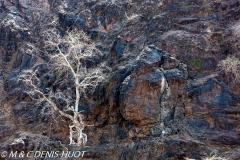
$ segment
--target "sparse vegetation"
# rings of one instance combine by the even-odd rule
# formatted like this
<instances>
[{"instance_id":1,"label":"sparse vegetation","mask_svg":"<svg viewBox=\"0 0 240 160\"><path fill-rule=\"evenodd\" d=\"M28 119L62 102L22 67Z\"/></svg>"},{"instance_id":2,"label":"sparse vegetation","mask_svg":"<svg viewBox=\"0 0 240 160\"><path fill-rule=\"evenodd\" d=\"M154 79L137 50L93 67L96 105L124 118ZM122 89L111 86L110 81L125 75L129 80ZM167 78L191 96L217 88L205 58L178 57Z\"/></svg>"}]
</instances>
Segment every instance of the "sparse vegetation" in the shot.
<instances>
[{"instance_id":1,"label":"sparse vegetation","mask_svg":"<svg viewBox=\"0 0 240 160\"><path fill-rule=\"evenodd\" d=\"M226 58L226 59L219 62L218 67L227 75L231 76L233 78L234 82L240 82L240 62L239 58L237 58L234 56L230 56Z\"/></svg>"},{"instance_id":2,"label":"sparse vegetation","mask_svg":"<svg viewBox=\"0 0 240 160\"><path fill-rule=\"evenodd\" d=\"M225 38L223 37L221 37L221 43L224 43L225 42Z\"/></svg>"},{"instance_id":3,"label":"sparse vegetation","mask_svg":"<svg viewBox=\"0 0 240 160\"><path fill-rule=\"evenodd\" d=\"M225 158L224 158L214 155L213 156L207 157L206 160L229 160Z\"/></svg>"},{"instance_id":4,"label":"sparse vegetation","mask_svg":"<svg viewBox=\"0 0 240 160\"><path fill-rule=\"evenodd\" d=\"M101 101L99 100L95 102L96 107L97 106L101 105Z\"/></svg>"},{"instance_id":5,"label":"sparse vegetation","mask_svg":"<svg viewBox=\"0 0 240 160\"><path fill-rule=\"evenodd\" d=\"M55 71L56 78L58 78L60 76L60 72L58 70L56 73Z\"/></svg>"},{"instance_id":6,"label":"sparse vegetation","mask_svg":"<svg viewBox=\"0 0 240 160\"><path fill-rule=\"evenodd\" d=\"M194 60L188 60L187 64L188 62L189 66L193 61Z\"/></svg>"},{"instance_id":7,"label":"sparse vegetation","mask_svg":"<svg viewBox=\"0 0 240 160\"><path fill-rule=\"evenodd\" d=\"M72 66L76 66L77 65L75 61L74 63L73 61Z\"/></svg>"},{"instance_id":8,"label":"sparse vegetation","mask_svg":"<svg viewBox=\"0 0 240 160\"><path fill-rule=\"evenodd\" d=\"M182 8L188 10L190 10L191 6L192 5L182 5Z\"/></svg>"},{"instance_id":9,"label":"sparse vegetation","mask_svg":"<svg viewBox=\"0 0 240 160\"><path fill-rule=\"evenodd\" d=\"M202 62L200 61L202 60L197 60L199 59L195 60L188 60L188 62L186 62L190 65L194 65L197 69L198 68L200 67Z\"/></svg>"},{"instance_id":10,"label":"sparse vegetation","mask_svg":"<svg viewBox=\"0 0 240 160\"><path fill-rule=\"evenodd\" d=\"M199 68L201 65L201 61L199 60L195 60L195 67Z\"/></svg>"},{"instance_id":11,"label":"sparse vegetation","mask_svg":"<svg viewBox=\"0 0 240 160\"><path fill-rule=\"evenodd\" d=\"M14 138L17 138L18 136L18 134L16 132L14 135Z\"/></svg>"},{"instance_id":12,"label":"sparse vegetation","mask_svg":"<svg viewBox=\"0 0 240 160\"><path fill-rule=\"evenodd\" d=\"M204 160L228 160L228 158L217 156L215 152L214 152L208 157L204 158ZM187 160L194 160L196 159L186 158L184 159Z\"/></svg>"},{"instance_id":13,"label":"sparse vegetation","mask_svg":"<svg viewBox=\"0 0 240 160\"><path fill-rule=\"evenodd\" d=\"M109 81L105 84L109 87L111 84L111 82Z\"/></svg>"},{"instance_id":14,"label":"sparse vegetation","mask_svg":"<svg viewBox=\"0 0 240 160\"><path fill-rule=\"evenodd\" d=\"M67 110L66 113L70 115L73 113L71 110Z\"/></svg>"}]
</instances>

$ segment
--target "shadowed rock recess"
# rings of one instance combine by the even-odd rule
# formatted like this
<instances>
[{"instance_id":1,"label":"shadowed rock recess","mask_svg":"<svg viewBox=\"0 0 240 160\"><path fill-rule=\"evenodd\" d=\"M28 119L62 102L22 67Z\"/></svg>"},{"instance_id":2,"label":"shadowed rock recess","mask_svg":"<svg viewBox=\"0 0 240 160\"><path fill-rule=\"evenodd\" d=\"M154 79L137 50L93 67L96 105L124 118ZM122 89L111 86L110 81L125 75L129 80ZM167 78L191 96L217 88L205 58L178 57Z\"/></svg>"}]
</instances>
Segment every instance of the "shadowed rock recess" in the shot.
<instances>
[{"instance_id":1,"label":"shadowed rock recess","mask_svg":"<svg viewBox=\"0 0 240 160\"><path fill-rule=\"evenodd\" d=\"M233 160L240 160L240 83L219 69L218 63L230 56L240 57L240 0L93 0L0 0L0 154L4 151L22 151L26 153L30 151L86 151L82 159L143 160L184 160L185 158L203 160L212 155ZM85 32L101 54L81 59L88 71L98 67L104 72L105 80L97 85L95 89L87 93L85 97L80 99L79 111L84 115L84 121L87 125L83 132L89 137L85 147L69 145L69 120L56 113L52 114L42 114L44 104L36 103L26 92L27 88L17 80L22 72L35 68L36 63L45 62L38 66L38 74L41 84L39 88L44 91L51 87L54 92L64 92L71 99L75 99L75 92L68 72L60 71L49 71L49 59L45 47L43 32L54 26L62 37L68 32ZM60 110L68 103L63 99L59 98L55 102ZM70 110L66 114L72 114Z\"/></svg>"}]
</instances>

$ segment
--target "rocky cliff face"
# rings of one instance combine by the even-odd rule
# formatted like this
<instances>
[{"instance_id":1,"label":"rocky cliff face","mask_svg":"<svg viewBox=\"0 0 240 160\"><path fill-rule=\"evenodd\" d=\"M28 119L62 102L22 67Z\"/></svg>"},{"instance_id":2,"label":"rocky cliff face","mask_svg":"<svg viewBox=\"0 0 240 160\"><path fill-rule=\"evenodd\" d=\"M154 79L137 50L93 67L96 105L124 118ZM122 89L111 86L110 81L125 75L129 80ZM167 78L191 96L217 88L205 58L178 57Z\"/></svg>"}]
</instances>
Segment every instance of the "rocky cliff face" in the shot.
<instances>
[{"instance_id":1,"label":"rocky cliff face","mask_svg":"<svg viewBox=\"0 0 240 160\"><path fill-rule=\"evenodd\" d=\"M0 55L1 59L0 76L0 151L5 151L62 150L66 147L72 150L85 150L85 159L182 159L186 158L203 159L210 155L213 151L220 156L235 160L240 159L240 88L240 84L233 82L232 78L219 71L217 67L218 62L230 55L240 55L240 2L236 0L187 0L183 1L173 0L146 0L142 1L134 0L122 1L82 0L66 0L62 1L50 0L2 0L0 4ZM48 117L40 114L41 109L23 90L16 79L22 70L30 69L39 59L46 60L45 55L40 51L43 47L40 33L50 26L56 26L63 36L68 29L84 30L99 50L104 54L103 58L111 71L106 78L106 83L100 84L97 89L81 107L84 112L86 124L93 125L86 127L85 132L88 136L87 147L83 148L68 146L69 141L68 120L58 116ZM44 85L51 86L56 82L58 77L54 74L44 77ZM96 58L87 60L89 65L95 65L100 59ZM66 88L66 84L60 81L58 86L60 90ZM56 120L58 125L54 128ZM43 65L42 72L46 69Z\"/></svg>"}]
</instances>

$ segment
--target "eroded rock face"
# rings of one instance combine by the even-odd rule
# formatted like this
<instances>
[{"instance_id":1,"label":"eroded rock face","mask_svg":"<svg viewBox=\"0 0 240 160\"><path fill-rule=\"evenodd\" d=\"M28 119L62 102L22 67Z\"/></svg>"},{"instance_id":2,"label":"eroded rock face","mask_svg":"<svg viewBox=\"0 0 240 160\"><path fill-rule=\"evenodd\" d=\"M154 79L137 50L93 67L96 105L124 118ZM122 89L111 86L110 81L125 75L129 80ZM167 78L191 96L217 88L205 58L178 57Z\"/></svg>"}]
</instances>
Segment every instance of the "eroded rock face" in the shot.
<instances>
[{"instance_id":1,"label":"eroded rock face","mask_svg":"<svg viewBox=\"0 0 240 160\"><path fill-rule=\"evenodd\" d=\"M238 130L239 126L239 116L238 118L239 108L238 110L240 100L223 82L219 81L219 77L215 73L215 75L210 76L200 79L196 82L192 81L189 82L188 87L189 87L188 94L191 99L188 108L191 110L188 110L187 115L195 114L194 120L189 120L190 125L196 123L194 122L201 121L205 123L199 123L199 127L207 128L211 128L215 130L221 129L226 130ZM205 113L202 115L200 114Z\"/></svg>"},{"instance_id":2,"label":"eroded rock face","mask_svg":"<svg viewBox=\"0 0 240 160\"><path fill-rule=\"evenodd\" d=\"M160 106L159 101L160 97L164 90L166 86L166 80L163 73L158 66L160 65L162 58L162 53L154 47L146 47L138 57L136 62L136 66L130 76L127 77L122 84L120 93L121 95L120 100L121 98L121 112L124 118L130 122L137 125L144 125L153 124L159 121Z\"/></svg>"},{"instance_id":3,"label":"eroded rock face","mask_svg":"<svg viewBox=\"0 0 240 160\"><path fill-rule=\"evenodd\" d=\"M129 131L129 135L133 137L145 137L151 134L153 135L170 134L173 132L171 127L168 127L168 123L171 123L175 120L181 120L184 118L185 110L185 105L187 94L187 80L188 76L187 74L186 65L183 64L170 55L160 50L153 46L149 46L144 48L144 49L138 57L131 73L124 81L121 86L120 93L120 110L123 118L131 123L143 127L134 127Z\"/></svg>"},{"instance_id":4,"label":"eroded rock face","mask_svg":"<svg viewBox=\"0 0 240 160\"><path fill-rule=\"evenodd\" d=\"M96 90L79 108L84 109L86 123L95 126L88 126L85 130L89 138L86 158L99 159L133 159L137 157L143 159L182 159L187 158L204 159L214 150L220 151L220 155L234 159L239 159L239 129L240 99L239 84L233 84L231 78L217 72L217 63L231 54L239 55L240 51L239 40L239 12L240 6L238 0L218 1L207 0L183 1L170 0L146 1L133 0L125 1L85 1L67 0L63 1L45 0L32 1L22 0L5 0L0 3L0 107L0 150L21 150L30 151L36 147L44 149L60 149L58 140L64 145L68 144L68 121L62 118L57 119L39 114L42 107L37 107L18 84L17 77L22 70L30 69L39 59L46 61L44 54L35 48L42 49L43 45L40 39L42 31L46 30L48 25L55 25L63 36L68 29L84 30L104 55L85 59L85 64L89 67L96 66L101 59L106 59L106 66L112 69L104 84L99 84ZM60 90L64 90L71 85L62 80L57 79L55 74L45 74L48 69L44 64L39 70L44 85L42 87L50 86ZM38 142L46 142L49 146L39 146ZM52 127L55 121L61 122L58 127ZM71 98L76 98L70 94ZM52 85L57 81L56 85Z\"/></svg>"},{"instance_id":5,"label":"eroded rock face","mask_svg":"<svg viewBox=\"0 0 240 160\"><path fill-rule=\"evenodd\" d=\"M165 86L165 78L163 74L160 70L156 70L153 72L148 73L141 75L135 75L134 77L134 73L130 76L126 78L122 85L121 93L122 95L123 102L121 103L122 107L121 112L124 118L130 122L134 124L141 125L146 125L155 123L159 121L159 117L160 109L159 99L162 93L162 91Z\"/></svg>"},{"instance_id":6,"label":"eroded rock face","mask_svg":"<svg viewBox=\"0 0 240 160\"><path fill-rule=\"evenodd\" d=\"M170 54L174 54L182 61L186 61L192 58L194 58L198 57L198 54L202 54L206 45L206 41L204 37L204 36L181 30L178 30L174 31L170 31L163 34L161 38L162 38L164 51L165 50L167 50ZM197 54L190 54L192 53L199 53Z\"/></svg>"}]
</instances>

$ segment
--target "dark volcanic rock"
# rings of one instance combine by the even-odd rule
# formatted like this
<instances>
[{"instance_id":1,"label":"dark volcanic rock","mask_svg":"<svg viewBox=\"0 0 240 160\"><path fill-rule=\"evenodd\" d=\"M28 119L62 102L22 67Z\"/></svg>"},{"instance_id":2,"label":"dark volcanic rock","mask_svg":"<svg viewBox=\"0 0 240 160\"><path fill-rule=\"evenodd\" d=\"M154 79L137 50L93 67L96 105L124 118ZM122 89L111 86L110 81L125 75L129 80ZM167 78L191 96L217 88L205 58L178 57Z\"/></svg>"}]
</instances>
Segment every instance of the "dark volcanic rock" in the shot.
<instances>
[{"instance_id":1,"label":"dark volcanic rock","mask_svg":"<svg viewBox=\"0 0 240 160\"><path fill-rule=\"evenodd\" d=\"M240 144L239 141L240 143L240 134L239 132L235 132L229 131L227 132L221 132L211 133L211 136L208 137L209 142L214 145L234 145L236 146Z\"/></svg>"},{"instance_id":2,"label":"dark volcanic rock","mask_svg":"<svg viewBox=\"0 0 240 160\"><path fill-rule=\"evenodd\" d=\"M157 70L153 72L138 76L133 74L130 76L126 78L121 87L122 101L121 103L122 107L121 112L124 118L132 123L140 125L145 125L155 123L159 120L158 116L160 112L159 103L159 96L161 96L163 88L166 87L163 85L165 85L163 81L164 77L163 73L159 70Z\"/></svg>"},{"instance_id":3,"label":"dark volcanic rock","mask_svg":"<svg viewBox=\"0 0 240 160\"><path fill-rule=\"evenodd\" d=\"M158 67L160 65L162 58L161 54L157 48L153 46L149 46L144 49L141 53L136 62L137 62L136 67L131 74L131 75L126 78L122 84L120 92L121 96L120 95L121 112L124 118L130 122L139 125L144 125L151 124L155 123L159 121L159 117L158 116L160 112L159 98L163 92L165 85L165 78L163 72L159 69L154 67L154 66Z\"/></svg>"},{"instance_id":4,"label":"dark volcanic rock","mask_svg":"<svg viewBox=\"0 0 240 160\"><path fill-rule=\"evenodd\" d=\"M239 83L234 83L233 78L219 71L218 62L231 55L239 58L240 52L240 4L238 0L187 0L183 1L175 0L143 0L113 1L91 0L72 0L58 1L54 0L28 1L24 0L18 1L1 0L0 5L0 110L0 150L28 151L37 150L62 150L66 147L72 150L88 150L84 158L101 159L149 159L178 160L187 158L200 159L206 159L213 151L220 156L232 159L240 159L240 136L239 132L240 128L240 90ZM75 92L74 83L69 83L73 78L69 71L60 68L58 72L50 72L48 55L53 54L45 51L46 44L43 43L43 32L52 27L56 27L60 35L64 36L68 30L85 31L97 48L93 57L86 57L80 60L90 74L92 68L101 68L106 75L104 82L98 83L94 91L91 87L85 97L81 96L79 110L84 113L84 120L88 126L84 130L88 137L87 147L83 148L67 145L69 141L69 120L62 117L58 114L50 115L42 114L44 104L36 102L25 92L28 88L18 81L19 74L33 68L37 69L36 73L40 81L39 88L47 94L50 87L55 92L65 93L73 102L69 102L61 98L54 100L61 111L67 105L72 105L75 98ZM38 62L47 62L40 66Z\"/></svg>"},{"instance_id":5,"label":"dark volcanic rock","mask_svg":"<svg viewBox=\"0 0 240 160\"><path fill-rule=\"evenodd\" d=\"M7 137L11 135L11 130L10 126L6 125L0 125L0 139L5 139L3 138Z\"/></svg>"}]
</instances>

